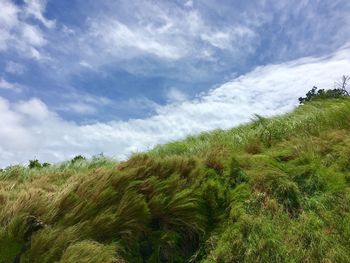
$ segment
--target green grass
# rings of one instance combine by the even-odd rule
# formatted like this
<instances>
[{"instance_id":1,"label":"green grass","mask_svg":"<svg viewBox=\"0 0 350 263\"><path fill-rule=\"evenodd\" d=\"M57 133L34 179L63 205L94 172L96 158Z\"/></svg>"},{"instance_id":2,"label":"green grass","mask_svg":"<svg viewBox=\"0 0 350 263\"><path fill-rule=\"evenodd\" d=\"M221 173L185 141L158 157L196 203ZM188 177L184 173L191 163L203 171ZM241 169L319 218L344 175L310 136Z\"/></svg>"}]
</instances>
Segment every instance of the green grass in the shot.
<instances>
[{"instance_id":1,"label":"green grass","mask_svg":"<svg viewBox=\"0 0 350 263\"><path fill-rule=\"evenodd\" d=\"M334 99L314 101L300 107L288 114L271 118L255 117L251 123L228 130L219 130L189 137L184 140L155 147L151 152L133 155L126 162L118 162L101 157L90 160L80 160L38 169L30 169L20 166L9 167L0 173L0 263L11 262L22 247L26 215L34 215L48 226L33 234L30 247L21 258L22 262L38 263L53 262L239 262L350 262L350 99Z\"/></svg>"}]
</instances>

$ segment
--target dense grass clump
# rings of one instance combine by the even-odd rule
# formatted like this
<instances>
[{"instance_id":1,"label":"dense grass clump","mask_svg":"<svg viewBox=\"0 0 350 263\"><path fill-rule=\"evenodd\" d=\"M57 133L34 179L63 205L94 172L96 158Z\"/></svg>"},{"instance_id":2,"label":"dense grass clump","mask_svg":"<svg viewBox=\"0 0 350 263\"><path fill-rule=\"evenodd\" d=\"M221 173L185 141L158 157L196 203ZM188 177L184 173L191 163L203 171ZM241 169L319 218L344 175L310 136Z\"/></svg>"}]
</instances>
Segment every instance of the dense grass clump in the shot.
<instances>
[{"instance_id":1,"label":"dense grass clump","mask_svg":"<svg viewBox=\"0 0 350 263\"><path fill-rule=\"evenodd\" d=\"M0 172L0 263L13 262L16 256L20 255L20 262L40 263L53 262L247 262L350 262L350 100L346 98L327 100L316 100L299 107L292 113L268 119L257 115L251 123L225 131L220 130L190 137L182 141L160 146L147 153L132 155L128 161L118 162L99 156L89 161L79 156L68 162L57 165L37 165L37 161L28 168L21 166L9 167ZM28 243L28 216L33 216L45 224L43 228L32 232Z\"/></svg>"}]
</instances>

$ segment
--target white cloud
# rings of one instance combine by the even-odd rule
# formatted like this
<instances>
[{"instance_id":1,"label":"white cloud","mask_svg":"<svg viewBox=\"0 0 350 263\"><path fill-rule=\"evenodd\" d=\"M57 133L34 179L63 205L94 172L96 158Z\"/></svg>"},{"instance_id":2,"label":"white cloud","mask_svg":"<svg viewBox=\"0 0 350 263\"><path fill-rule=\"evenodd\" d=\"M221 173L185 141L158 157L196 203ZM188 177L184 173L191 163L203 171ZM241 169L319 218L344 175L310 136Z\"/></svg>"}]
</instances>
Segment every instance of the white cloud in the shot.
<instances>
[{"instance_id":1,"label":"white cloud","mask_svg":"<svg viewBox=\"0 0 350 263\"><path fill-rule=\"evenodd\" d=\"M65 111L71 111L75 113L87 115L96 113L97 111L96 107L93 106L89 104L79 102L77 103L72 103L68 105L67 104L64 108Z\"/></svg>"},{"instance_id":2,"label":"white cloud","mask_svg":"<svg viewBox=\"0 0 350 263\"><path fill-rule=\"evenodd\" d=\"M4 89L13 91L18 92L21 90L21 86L20 84L8 82L7 80L1 77L0 78L0 89Z\"/></svg>"},{"instance_id":3,"label":"white cloud","mask_svg":"<svg viewBox=\"0 0 350 263\"><path fill-rule=\"evenodd\" d=\"M150 29L130 28L126 25L116 20L110 20L108 21L96 21L92 23L89 36L93 38L93 42L98 41L103 47L104 52L112 54L116 54L119 56L126 56L128 57L140 54L151 54L163 58L176 59L182 57L185 51L182 48L158 39L153 34Z\"/></svg>"},{"instance_id":4,"label":"white cloud","mask_svg":"<svg viewBox=\"0 0 350 263\"><path fill-rule=\"evenodd\" d=\"M167 90L166 96L170 103L174 102L178 102L185 101L187 99L187 95L185 93L178 89L174 87L172 87Z\"/></svg>"},{"instance_id":5,"label":"white cloud","mask_svg":"<svg viewBox=\"0 0 350 263\"><path fill-rule=\"evenodd\" d=\"M27 18L30 15L38 19L48 27L53 27L51 21L45 19L43 14L45 7L44 1L34 0L27 0L25 7L19 7L9 0L0 0L0 7L1 12L0 21L0 52L5 52L11 50L15 50L20 56L25 57L33 58L38 60L43 58L43 56L40 52L40 48L44 46L47 42L42 31L39 27L32 24Z\"/></svg>"},{"instance_id":6,"label":"white cloud","mask_svg":"<svg viewBox=\"0 0 350 263\"><path fill-rule=\"evenodd\" d=\"M36 138L32 136L28 128L22 124L23 119L22 115L17 113L10 108L10 103L4 99L0 97L0 120L1 126L0 133L1 141L0 146L1 158L5 157L4 161L1 161L1 166L17 161L18 154L20 154L20 151L24 149L33 149L34 145L33 143ZM24 161L20 157L20 161Z\"/></svg>"},{"instance_id":7,"label":"white cloud","mask_svg":"<svg viewBox=\"0 0 350 263\"><path fill-rule=\"evenodd\" d=\"M93 95L81 92L79 93L74 93L74 92L66 95L66 97L74 101L75 102L84 103L96 106L104 106L112 104L112 102L109 98L102 96L93 96Z\"/></svg>"},{"instance_id":8,"label":"white cloud","mask_svg":"<svg viewBox=\"0 0 350 263\"><path fill-rule=\"evenodd\" d=\"M31 25L25 24L24 23L21 27L22 35L24 41L33 46L43 46L46 42L43 36L39 30L35 27Z\"/></svg>"},{"instance_id":9,"label":"white cloud","mask_svg":"<svg viewBox=\"0 0 350 263\"><path fill-rule=\"evenodd\" d=\"M12 74L19 75L23 74L26 69L27 68L23 65L22 64L11 61L8 61L6 64L5 71Z\"/></svg>"},{"instance_id":10,"label":"white cloud","mask_svg":"<svg viewBox=\"0 0 350 263\"><path fill-rule=\"evenodd\" d=\"M80 61L82 62L79 62L79 66L80 65L86 68L93 70L93 67L88 63L84 61Z\"/></svg>"},{"instance_id":11,"label":"white cloud","mask_svg":"<svg viewBox=\"0 0 350 263\"><path fill-rule=\"evenodd\" d=\"M2 125L0 132L0 137L5 139L0 140L0 167L19 162L24 163L35 156L42 161L54 162L64 160L79 154L89 156L103 152L108 155L120 158L124 158L133 151L140 151L149 149L156 144L182 138L187 135L217 128L228 128L249 120L254 113L265 115L272 115L282 113L290 110L297 105L297 98L303 95L314 85L324 88L333 87L334 82L350 68L350 46L328 57L315 58L309 57L281 64L259 67L247 74L236 78L191 101L184 101L180 103L158 107L154 116L143 119L134 119L127 121L116 121L86 125L81 125L63 120L38 99L33 99L12 105L4 99L0 99L0 121Z\"/></svg>"},{"instance_id":12,"label":"white cloud","mask_svg":"<svg viewBox=\"0 0 350 263\"><path fill-rule=\"evenodd\" d=\"M18 23L17 19L17 15L19 11L17 7L10 2L5 0L2 0L0 3L1 10L0 23L4 28L10 28L17 24Z\"/></svg>"},{"instance_id":13,"label":"white cloud","mask_svg":"<svg viewBox=\"0 0 350 263\"><path fill-rule=\"evenodd\" d=\"M104 55L103 58L114 56L114 58L129 59L137 56L150 55L169 60L176 60L189 57L193 58L212 59L208 55L212 50L219 49L225 52L230 52L239 50L241 57L246 49L249 51L257 44L255 42L257 37L253 30L241 24L229 25L221 26L211 23L207 23L198 10L191 8L180 8L175 5L168 5L160 2L151 4L144 0L142 5L129 4L130 11L134 14L134 23L126 23L119 20L114 16L94 17L89 19L90 27L88 34L82 37L87 45L93 47L97 46L100 49L99 56ZM191 7L191 1L190 1L184 4Z\"/></svg>"},{"instance_id":14,"label":"white cloud","mask_svg":"<svg viewBox=\"0 0 350 263\"><path fill-rule=\"evenodd\" d=\"M48 119L49 117L54 116L54 114L50 112L45 103L44 103L40 100L36 98L33 98L27 101L22 101L18 103L15 107L17 112L22 114L25 118L30 119L30 121L34 120L39 121L44 121Z\"/></svg>"},{"instance_id":15,"label":"white cloud","mask_svg":"<svg viewBox=\"0 0 350 263\"><path fill-rule=\"evenodd\" d=\"M53 28L55 25L55 21L47 19L43 14L44 14L47 2L46 0L25 0L24 2L26 3L25 10L25 12L29 15L31 15L41 22L44 25L49 28Z\"/></svg>"},{"instance_id":16,"label":"white cloud","mask_svg":"<svg viewBox=\"0 0 350 263\"><path fill-rule=\"evenodd\" d=\"M230 48L231 48L231 36L229 32L224 32L220 31L218 32L213 32L215 33L210 32L210 34L202 34L202 38L207 41L213 46L221 49Z\"/></svg>"},{"instance_id":17,"label":"white cloud","mask_svg":"<svg viewBox=\"0 0 350 263\"><path fill-rule=\"evenodd\" d=\"M100 109L113 106L113 101L103 96L96 96L82 92L78 93L74 91L71 91L61 97L64 98L64 102L55 107L54 109L59 112L65 112L82 115L93 115L99 112Z\"/></svg>"},{"instance_id":18,"label":"white cloud","mask_svg":"<svg viewBox=\"0 0 350 263\"><path fill-rule=\"evenodd\" d=\"M193 0L189 0L187 1L186 1L184 5L187 7L193 7L194 3Z\"/></svg>"},{"instance_id":19,"label":"white cloud","mask_svg":"<svg viewBox=\"0 0 350 263\"><path fill-rule=\"evenodd\" d=\"M1 12L0 21L0 51L8 49L7 48L7 44L9 40L11 37L10 30L18 23L17 16L17 15L19 11L17 7L9 2L5 0L0 2L0 8Z\"/></svg>"},{"instance_id":20,"label":"white cloud","mask_svg":"<svg viewBox=\"0 0 350 263\"><path fill-rule=\"evenodd\" d=\"M249 45L252 40L256 37L256 35L253 30L249 29L250 28L243 26L239 25L232 28L227 29L224 31L210 31L201 35L202 39L208 41L211 45L220 49L227 50L231 50L236 49L243 46L242 44L244 43Z\"/></svg>"}]
</instances>

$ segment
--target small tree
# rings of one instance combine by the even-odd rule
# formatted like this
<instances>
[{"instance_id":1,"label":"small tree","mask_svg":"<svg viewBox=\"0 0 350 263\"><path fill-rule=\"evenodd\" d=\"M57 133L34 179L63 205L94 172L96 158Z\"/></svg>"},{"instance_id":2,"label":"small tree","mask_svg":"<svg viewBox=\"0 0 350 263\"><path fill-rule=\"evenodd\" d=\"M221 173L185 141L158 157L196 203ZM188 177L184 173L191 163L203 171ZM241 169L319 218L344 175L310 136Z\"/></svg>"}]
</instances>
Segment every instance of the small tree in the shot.
<instances>
[{"instance_id":1,"label":"small tree","mask_svg":"<svg viewBox=\"0 0 350 263\"><path fill-rule=\"evenodd\" d=\"M349 94L346 88L347 88L348 81L350 81L350 76L346 76L344 75L341 80L342 81L336 82L335 87L334 89L330 89L324 90L326 89L322 89L316 90L319 89L315 86L309 91L306 93L306 97L301 97L299 98L299 102L300 104L304 104L306 102L316 99L337 98L343 97L345 96L349 96Z\"/></svg>"},{"instance_id":2,"label":"small tree","mask_svg":"<svg viewBox=\"0 0 350 263\"><path fill-rule=\"evenodd\" d=\"M74 157L71 161L72 164L74 164L74 163L86 160L86 158L85 157L81 155L78 155Z\"/></svg>"},{"instance_id":3,"label":"small tree","mask_svg":"<svg viewBox=\"0 0 350 263\"><path fill-rule=\"evenodd\" d=\"M41 168L42 166L40 162L36 159L32 160L30 160L29 163L28 167L31 169L37 168Z\"/></svg>"}]
</instances>

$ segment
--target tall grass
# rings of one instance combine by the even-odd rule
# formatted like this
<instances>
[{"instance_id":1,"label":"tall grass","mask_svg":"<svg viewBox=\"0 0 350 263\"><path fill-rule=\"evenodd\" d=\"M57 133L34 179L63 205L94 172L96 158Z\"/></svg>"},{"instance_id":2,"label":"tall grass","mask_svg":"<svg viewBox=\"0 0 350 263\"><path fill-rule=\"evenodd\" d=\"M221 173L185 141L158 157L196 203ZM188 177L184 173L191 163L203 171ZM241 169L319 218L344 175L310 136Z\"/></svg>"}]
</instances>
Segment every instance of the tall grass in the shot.
<instances>
[{"instance_id":1,"label":"tall grass","mask_svg":"<svg viewBox=\"0 0 350 263\"><path fill-rule=\"evenodd\" d=\"M272 118L256 116L252 122L226 131L221 130L190 137L184 140L157 147L149 153L136 154L123 163L100 157L90 160L80 160L32 170L22 166L9 167L0 173L0 263L12 262L24 245L24 234L27 228L25 216L32 215L44 222L46 227L32 234L30 245L21 257L21 262L180 262L350 262L350 115L350 99L338 99L311 102L299 107L292 113Z\"/></svg>"},{"instance_id":2,"label":"tall grass","mask_svg":"<svg viewBox=\"0 0 350 263\"><path fill-rule=\"evenodd\" d=\"M315 101L298 107L291 113L271 118L266 118L256 115L251 123L243 125L227 130L218 130L211 132L207 132L203 133L198 136L191 136L182 141L174 142L155 147L150 153L151 154L163 156L177 154L184 155L203 154L215 144L219 144L231 149L239 150L246 146L250 142L262 143L265 145L287 139L297 134L300 136L308 136L311 134L318 134L319 132L333 128L348 128L350 124L348 118L350 111L349 99L344 98L339 99Z\"/></svg>"}]
</instances>

